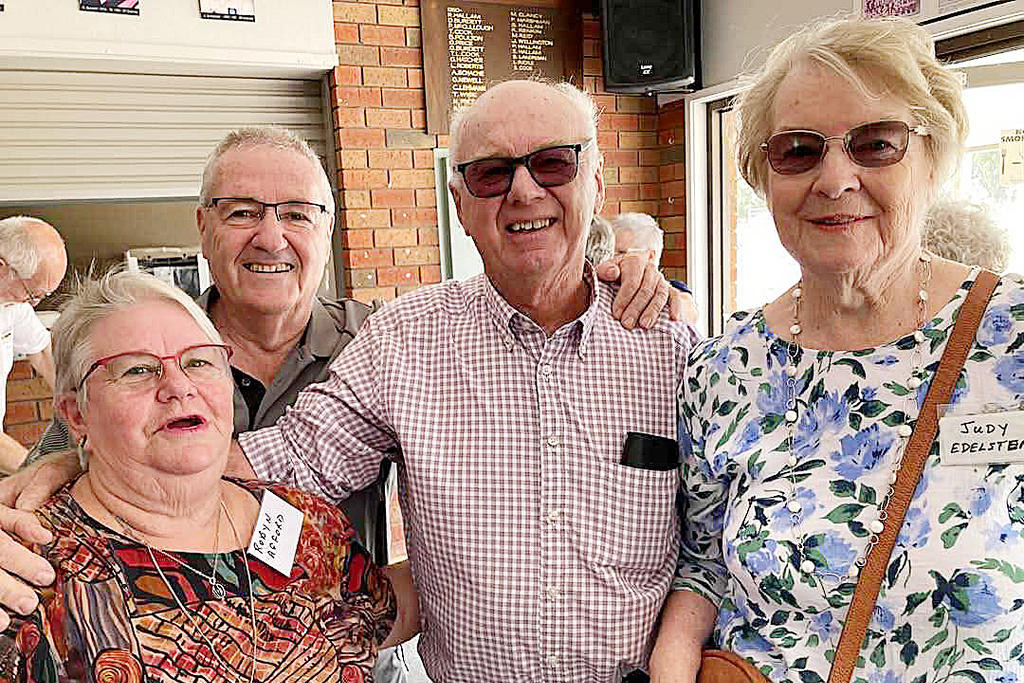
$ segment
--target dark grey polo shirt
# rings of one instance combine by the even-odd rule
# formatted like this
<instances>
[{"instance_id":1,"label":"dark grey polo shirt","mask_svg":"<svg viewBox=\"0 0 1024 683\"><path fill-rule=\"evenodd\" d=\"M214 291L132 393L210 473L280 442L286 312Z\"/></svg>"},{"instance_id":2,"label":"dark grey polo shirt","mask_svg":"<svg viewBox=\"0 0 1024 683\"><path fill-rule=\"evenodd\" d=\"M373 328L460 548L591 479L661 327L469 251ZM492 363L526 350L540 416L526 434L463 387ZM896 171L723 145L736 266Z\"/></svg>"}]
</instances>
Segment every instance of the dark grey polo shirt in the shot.
<instances>
[{"instance_id":1,"label":"dark grey polo shirt","mask_svg":"<svg viewBox=\"0 0 1024 683\"><path fill-rule=\"evenodd\" d=\"M288 354L269 386L265 387L256 379L233 367L235 383L234 400L234 435L273 425L295 401L300 391L308 385L327 379L329 364L355 335L363 321L373 310L368 306L350 298L334 301L318 298L314 302L310 320L300 341ZM340 506L355 528L362 543L380 564L386 564L386 523L384 513L384 472L382 476L367 488L352 493ZM218 294L212 285L196 300L207 313Z\"/></svg>"}]
</instances>

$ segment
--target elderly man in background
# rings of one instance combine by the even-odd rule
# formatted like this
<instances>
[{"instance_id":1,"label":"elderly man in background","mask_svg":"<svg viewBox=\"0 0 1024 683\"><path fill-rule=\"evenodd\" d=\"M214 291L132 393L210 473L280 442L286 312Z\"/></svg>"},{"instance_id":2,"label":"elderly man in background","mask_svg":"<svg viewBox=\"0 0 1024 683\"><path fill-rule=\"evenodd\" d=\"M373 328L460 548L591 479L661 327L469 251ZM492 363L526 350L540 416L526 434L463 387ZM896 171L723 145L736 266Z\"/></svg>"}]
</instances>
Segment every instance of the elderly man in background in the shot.
<instances>
[{"instance_id":1,"label":"elderly man in background","mask_svg":"<svg viewBox=\"0 0 1024 683\"><path fill-rule=\"evenodd\" d=\"M614 683L646 663L658 614L666 597L678 548L676 416L675 390L694 334L662 313L650 331L628 332L612 318L614 287L598 282L583 253L591 221L604 200L603 160L596 146L596 111L589 97L570 85L509 80L486 91L451 127L452 193L460 221L482 255L485 273L464 282L449 282L401 297L373 316L331 367L331 379L304 392L276 427L239 436L244 453L261 478L298 481L305 488L339 500L372 479L383 459L396 460L423 627L419 653L435 681L550 681Z\"/></svg>"},{"instance_id":2,"label":"elderly man in background","mask_svg":"<svg viewBox=\"0 0 1024 683\"><path fill-rule=\"evenodd\" d=\"M13 364L15 354L25 354L35 370L52 387L54 383L54 369L50 346L50 335L33 310L38 303L56 289L65 275L67 259L63 240L54 228L40 219L24 216L16 216L0 220L0 424L6 411L6 381ZM27 451L21 444L6 434L0 432L0 474L7 474L16 470L26 458Z\"/></svg>"},{"instance_id":3,"label":"elderly man in background","mask_svg":"<svg viewBox=\"0 0 1024 683\"><path fill-rule=\"evenodd\" d=\"M611 222L614 234L615 254L622 255L633 253L645 254L655 265L660 265L664 242L663 232L653 217L645 213L628 212L617 215ZM672 279L669 283L681 293L684 306L683 320L695 324L699 316L691 290L683 281Z\"/></svg>"},{"instance_id":4,"label":"elderly man in background","mask_svg":"<svg viewBox=\"0 0 1024 683\"><path fill-rule=\"evenodd\" d=\"M615 253L615 236L609 221L600 216L595 216L591 224L586 243L585 252L585 257L592 265L597 266L612 257Z\"/></svg>"}]
</instances>

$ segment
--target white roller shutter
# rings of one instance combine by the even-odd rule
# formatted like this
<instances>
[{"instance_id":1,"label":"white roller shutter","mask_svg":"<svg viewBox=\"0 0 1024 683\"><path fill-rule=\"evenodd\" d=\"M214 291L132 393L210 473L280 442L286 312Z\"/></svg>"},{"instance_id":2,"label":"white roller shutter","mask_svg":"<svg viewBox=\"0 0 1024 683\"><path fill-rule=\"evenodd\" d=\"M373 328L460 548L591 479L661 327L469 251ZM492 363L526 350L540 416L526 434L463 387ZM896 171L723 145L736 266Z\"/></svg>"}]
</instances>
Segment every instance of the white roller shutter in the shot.
<instances>
[{"instance_id":1,"label":"white roller shutter","mask_svg":"<svg viewBox=\"0 0 1024 683\"><path fill-rule=\"evenodd\" d=\"M322 157L325 153L325 130L320 81L302 80L14 70L0 70L0 202L44 202L68 200L196 197L206 155L229 129L244 125L279 123L304 136Z\"/></svg>"}]
</instances>

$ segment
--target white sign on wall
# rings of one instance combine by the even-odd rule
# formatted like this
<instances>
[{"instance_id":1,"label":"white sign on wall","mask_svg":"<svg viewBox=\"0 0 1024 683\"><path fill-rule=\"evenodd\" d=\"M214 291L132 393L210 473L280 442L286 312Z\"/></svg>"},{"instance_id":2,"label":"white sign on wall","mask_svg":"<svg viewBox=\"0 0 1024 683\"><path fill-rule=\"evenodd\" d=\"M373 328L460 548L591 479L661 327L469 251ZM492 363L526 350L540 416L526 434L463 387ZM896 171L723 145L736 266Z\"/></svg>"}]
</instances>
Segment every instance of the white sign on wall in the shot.
<instances>
[{"instance_id":1,"label":"white sign on wall","mask_svg":"<svg viewBox=\"0 0 1024 683\"><path fill-rule=\"evenodd\" d=\"M1002 185L1009 185L1024 182L1024 129L1001 130L1000 137L1001 171L1000 176Z\"/></svg>"}]
</instances>

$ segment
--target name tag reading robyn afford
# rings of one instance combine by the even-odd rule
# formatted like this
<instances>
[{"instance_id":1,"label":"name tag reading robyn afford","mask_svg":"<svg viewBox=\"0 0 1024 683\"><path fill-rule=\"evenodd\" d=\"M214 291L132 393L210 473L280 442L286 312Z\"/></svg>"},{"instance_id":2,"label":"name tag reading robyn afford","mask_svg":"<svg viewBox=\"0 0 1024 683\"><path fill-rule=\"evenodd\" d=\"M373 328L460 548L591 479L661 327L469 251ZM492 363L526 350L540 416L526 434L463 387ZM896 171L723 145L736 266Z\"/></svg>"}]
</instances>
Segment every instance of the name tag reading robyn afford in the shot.
<instances>
[{"instance_id":1,"label":"name tag reading robyn afford","mask_svg":"<svg viewBox=\"0 0 1024 683\"><path fill-rule=\"evenodd\" d=\"M1008 411L1002 412L958 415L948 415L940 418L940 452L943 463L949 465L980 465L1024 461L1024 411Z\"/></svg>"},{"instance_id":2,"label":"name tag reading robyn afford","mask_svg":"<svg viewBox=\"0 0 1024 683\"><path fill-rule=\"evenodd\" d=\"M303 513L292 505L268 490L264 490L258 519L247 553L263 562L285 576L290 576L303 521Z\"/></svg>"}]
</instances>

